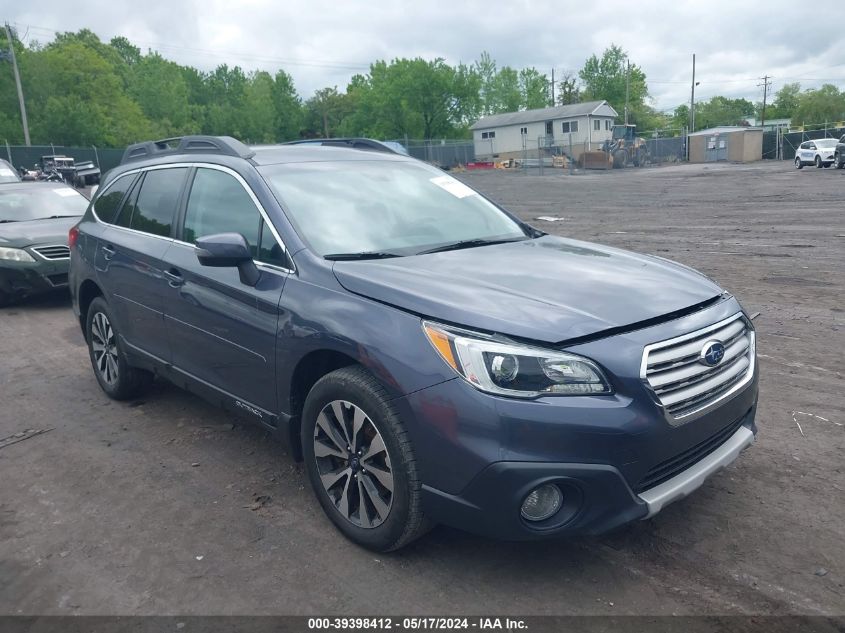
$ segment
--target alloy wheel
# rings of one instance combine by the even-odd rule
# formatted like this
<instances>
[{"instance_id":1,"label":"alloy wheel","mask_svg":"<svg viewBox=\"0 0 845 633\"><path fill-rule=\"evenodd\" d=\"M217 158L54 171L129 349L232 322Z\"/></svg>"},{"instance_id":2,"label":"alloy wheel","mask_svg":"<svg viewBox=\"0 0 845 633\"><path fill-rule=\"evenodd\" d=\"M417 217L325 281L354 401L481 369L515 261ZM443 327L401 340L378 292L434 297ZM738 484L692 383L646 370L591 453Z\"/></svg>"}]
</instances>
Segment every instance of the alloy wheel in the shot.
<instances>
[{"instance_id":1,"label":"alloy wheel","mask_svg":"<svg viewBox=\"0 0 845 633\"><path fill-rule=\"evenodd\" d=\"M394 489L394 479L389 455L383 438L367 413L357 406L347 401L336 400L327 404L318 415L315 427L313 443L318 474L324 489L338 512L351 523L362 528L376 528L387 519L392 505Z\"/></svg>"},{"instance_id":2,"label":"alloy wheel","mask_svg":"<svg viewBox=\"0 0 845 633\"><path fill-rule=\"evenodd\" d=\"M115 334L108 318L104 313L98 312L93 317L91 327L91 345L97 370L103 380L110 386L114 385L118 379L118 360Z\"/></svg>"}]
</instances>

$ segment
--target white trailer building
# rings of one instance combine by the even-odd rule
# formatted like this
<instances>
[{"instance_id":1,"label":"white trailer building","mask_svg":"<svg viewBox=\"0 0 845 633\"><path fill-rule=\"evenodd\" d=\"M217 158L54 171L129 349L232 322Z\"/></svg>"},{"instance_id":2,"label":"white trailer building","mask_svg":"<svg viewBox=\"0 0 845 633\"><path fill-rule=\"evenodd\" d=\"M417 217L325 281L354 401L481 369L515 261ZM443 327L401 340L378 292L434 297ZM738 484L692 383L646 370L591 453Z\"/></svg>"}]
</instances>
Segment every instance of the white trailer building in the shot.
<instances>
[{"instance_id":1,"label":"white trailer building","mask_svg":"<svg viewBox=\"0 0 845 633\"><path fill-rule=\"evenodd\" d=\"M605 141L611 138L614 121L618 114L605 100L493 115L482 118L471 126L476 160L502 160L511 158L538 157L540 148L562 148L567 155L571 139L573 157L577 159L583 151L600 148Z\"/></svg>"}]
</instances>

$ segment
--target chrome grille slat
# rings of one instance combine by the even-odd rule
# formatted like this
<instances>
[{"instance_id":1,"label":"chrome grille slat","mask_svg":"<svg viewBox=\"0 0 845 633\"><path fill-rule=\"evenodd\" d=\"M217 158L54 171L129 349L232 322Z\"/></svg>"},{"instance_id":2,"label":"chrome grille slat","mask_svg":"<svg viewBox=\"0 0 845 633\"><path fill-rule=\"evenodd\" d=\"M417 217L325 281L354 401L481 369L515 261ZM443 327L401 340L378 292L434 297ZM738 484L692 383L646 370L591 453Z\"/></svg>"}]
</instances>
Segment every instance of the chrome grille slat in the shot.
<instances>
[{"instance_id":1,"label":"chrome grille slat","mask_svg":"<svg viewBox=\"0 0 845 633\"><path fill-rule=\"evenodd\" d=\"M694 363L687 363L681 367L662 371L649 375L649 382L658 392L674 383L683 382L691 378L695 378L703 374L718 372L720 368L747 351L749 344L748 340L744 337L730 344L726 344L726 351L722 363L716 367L709 367L698 362L698 355Z\"/></svg>"},{"instance_id":2,"label":"chrome grille slat","mask_svg":"<svg viewBox=\"0 0 845 633\"><path fill-rule=\"evenodd\" d=\"M642 377L649 385L670 419L679 420L707 408L732 394L753 376L755 360L754 332L739 312L725 321L689 334L647 346L644 351L642 367ZM719 341L726 347L723 359L715 367L700 362L703 347L710 341Z\"/></svg>"},{"instance_id":3,"label":"chrome grille slat","mask_svg":"<svg viewBox=\"0 0 845 633\"><path fill-rule=\"evenodd\" d=\"M45 259L51 260L64 259L68 259L70 256L70 250L68 246L64 245L52 245L48 246L34 247L32 250Z\"/></svg>"},{"instance_id":4,"label":"chrome grille slat","mask_svg":"<svg viewBox=\"0 0 845 633\"><path fill-rule=\"evenodd\" d=\"M725 327L710 331L696 337L677 346L672 346L671 348L650 354L648 363L649 367L668 361L673 361L682 357L697 356L700 351L703 344L709 340L718 340L723 341L728 340L745 329L744 324L740 320L732 323Z\"/></svg>"}]
</instances>

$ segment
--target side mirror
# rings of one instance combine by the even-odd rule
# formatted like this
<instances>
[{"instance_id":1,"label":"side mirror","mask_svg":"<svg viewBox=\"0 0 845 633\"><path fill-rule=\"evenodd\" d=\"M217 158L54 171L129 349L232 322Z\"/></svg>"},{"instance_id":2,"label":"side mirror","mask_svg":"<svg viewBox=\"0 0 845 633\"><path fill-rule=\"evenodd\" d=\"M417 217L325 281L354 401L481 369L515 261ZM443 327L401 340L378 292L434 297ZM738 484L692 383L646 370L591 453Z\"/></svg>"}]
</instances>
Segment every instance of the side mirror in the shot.
<instances>
[{"instance_id":1,"label":"side mirror","mask_svg":"<svg viewBox=\"0 0 845 633\"><path fill-rule=\"evenodd\" d=\"M224 233L201 237L195 241L198 249L196 253L199 263L204 266L215 267L237 267L241 282L253 287L257 284L260 277L260 272L253 260L247 241L242 235L235 233Z\"/></svg>"}]
</instances>

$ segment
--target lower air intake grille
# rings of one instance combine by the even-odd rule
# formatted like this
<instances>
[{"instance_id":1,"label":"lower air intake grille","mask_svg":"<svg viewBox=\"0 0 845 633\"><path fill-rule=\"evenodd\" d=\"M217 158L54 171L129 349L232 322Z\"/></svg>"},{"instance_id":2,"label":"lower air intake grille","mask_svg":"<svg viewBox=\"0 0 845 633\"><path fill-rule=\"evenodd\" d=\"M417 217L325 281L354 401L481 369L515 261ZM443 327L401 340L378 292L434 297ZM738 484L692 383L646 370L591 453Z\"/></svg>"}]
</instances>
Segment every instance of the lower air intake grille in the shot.
<instances>
[{"instance_id":1,"label":"lower air intake grille","mask_svg":"<svg viewBox=\"0 0 845 633\"><path fill-rule=\"evenodd\" d=\"M640 481L635 489L638 494L658 485L680 473L702 459L715 450L731 437L741 426L745 416L743 416L699 444L652 467Z\"/></svg>"}]
</instances>

